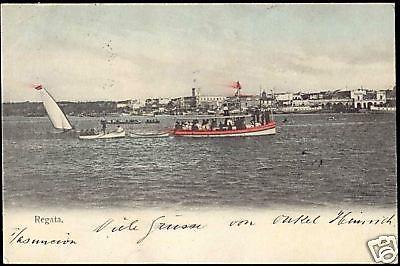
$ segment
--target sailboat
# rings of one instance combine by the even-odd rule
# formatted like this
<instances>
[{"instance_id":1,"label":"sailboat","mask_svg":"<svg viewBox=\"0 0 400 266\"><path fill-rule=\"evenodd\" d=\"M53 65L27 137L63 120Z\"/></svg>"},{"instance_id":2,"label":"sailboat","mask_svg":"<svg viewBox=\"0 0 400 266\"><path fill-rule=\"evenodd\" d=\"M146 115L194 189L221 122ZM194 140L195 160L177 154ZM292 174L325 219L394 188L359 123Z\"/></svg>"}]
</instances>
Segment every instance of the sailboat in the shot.
<instances>
[{"instance_id":1,"label":"sailboat","mask_svg":"<svg viewBox=\"0 0 400 266\"><path fill-rule=\"evenodd\" d=\"M45 108L49 118L54 128L61 130L64 132L72 132L79 133L68 119L65 114L51 95L42 85L35 85L34 87L40 94ZM125 137L126 133L122 128L118 128L116 131L105 133L107 132L102 132L97 134L91 135L84 135L80 134L78 139L99 139L118 138Z\"/></svg>"},{"instance_id":2,"label":"sailboat","mask_svg":"<svg viewBox=\"0 0 400 266\"><path fill-rule=\"evenodd\" d=\"M35 85L35 89L39 91L45 108L49 118L54 128L65 131L69 131L73 129L73 126L64 113L58 105L55 100L49 93L46 89L41 86L43 85Z\"/></svg>"}]
</instances>

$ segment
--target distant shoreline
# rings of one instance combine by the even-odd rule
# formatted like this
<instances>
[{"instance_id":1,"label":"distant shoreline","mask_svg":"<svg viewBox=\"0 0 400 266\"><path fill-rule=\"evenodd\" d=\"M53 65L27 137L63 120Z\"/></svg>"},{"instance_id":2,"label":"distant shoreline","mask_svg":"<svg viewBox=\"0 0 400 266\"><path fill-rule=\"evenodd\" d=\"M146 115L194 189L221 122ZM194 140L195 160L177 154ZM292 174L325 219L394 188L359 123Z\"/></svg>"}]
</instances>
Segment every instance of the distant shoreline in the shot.
<instances>
[{"instance_id":1,"label":"distant shoreline","mask_svg":"<svg viewBox=\"0 0 400 266\"><path fill-rule=\"evenodd\" d=\"M59 102L60 107L68 117L101 117L105 116L110 117L144 116L167 115L175 116L180 115L215 115L213 113L219 114L222 110L218 109L206 109L198 107L196 110L195 107L178 109L170 107L165 107L159 106L159 110L154 110L154 106L150 107L148 105L141 107L137 110L130 110L126 107L122 108L118 106L116 102L109 101L107 102L93 102L79 103ZM385 106L379 107L371 106L370 109L364 108L358 109L353 106L347 106L340 105L322 108L317 108L306 106L277 106L273 108L275 114L287 115L298 114L314 114L357 113L395 113L396 106ZM43 103L39 102L25 102L21 103L2 103L2 116L42 117L47 116ZM251 114L252 110L259 106L247 106L247 111L244 111L243 114ZM232 114L237 114L240 109L232 109Z\"/></svg>"},{"instance_id":2,"label":"distant shoreline","mask_svg":"<svg viewBox=\"0 0 400 266\"><path fill-rule=\"evenodd\" d=\"M281 113L274 113L274 116L300 115L334 115L364 115L387 114L391 114L395 115L397 113L395 112L381 112L371 111L367 111L365 112L315 112L311 113L305 112ZM13 117L36 118L47 118L47 115L39 116L14 115L2 115L2 117ZM121 115L117 116L114 114L110 115L105 115L106 118L107 116L111 117L144 117L148 118L148 116L142 115L135 115L135 114L124 116ZM164 117L162 116L175 117L194 116L193 114L191 115L159 114L154 116L159 117ZM89 118L100 118L105 116L100 115L98 116L75 116L67 115L68 117ZM212 115L209 116L212 117ZM206 115L201 115L204 116Z\"/></svg>"}]
</instances>

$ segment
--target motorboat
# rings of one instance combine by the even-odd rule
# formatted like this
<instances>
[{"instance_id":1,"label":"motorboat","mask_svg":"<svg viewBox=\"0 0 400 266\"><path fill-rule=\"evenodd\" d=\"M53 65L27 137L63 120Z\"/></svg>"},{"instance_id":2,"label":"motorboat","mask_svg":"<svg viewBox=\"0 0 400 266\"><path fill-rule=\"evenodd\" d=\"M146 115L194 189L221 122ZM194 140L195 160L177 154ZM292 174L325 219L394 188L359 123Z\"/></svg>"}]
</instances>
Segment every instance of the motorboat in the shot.
<instances>
[{"instance_id":1,"label":"motorboat","mask_svg":"<svg viewBox=\"0 0 400 266\"><path fill-rule=\"evenodd\" d=\"M258 115L241 115L209 116L200 116L188 118L181 118L176 120L175 128L171 130L171 135L178 137L236 137L259 136L270 135L276 133L276 123L265 110ZM245 121L251 118L250 122Z\"/></svg>"}]
</instances>

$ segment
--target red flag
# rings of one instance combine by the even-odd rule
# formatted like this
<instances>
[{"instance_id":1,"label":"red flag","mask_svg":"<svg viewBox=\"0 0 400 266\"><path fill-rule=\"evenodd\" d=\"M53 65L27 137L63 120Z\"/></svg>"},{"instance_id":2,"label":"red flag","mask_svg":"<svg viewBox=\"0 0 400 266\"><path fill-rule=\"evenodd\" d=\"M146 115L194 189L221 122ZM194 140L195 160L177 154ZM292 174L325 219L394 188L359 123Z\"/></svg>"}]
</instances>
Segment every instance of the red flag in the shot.
<instances>
[{"instance_id":1,"label":"red flag","mask_svg":"<svg viewBox=\"0 0 400 266\"><path fill-rule=\"evenodd\" d=\"M240 85L239 81L236 82L236 87L237 89L241 89L241 83Z\"/></svg>"},{"instance_id":2,"label":"red flag","mask_svg":"<svg viewBox=\"0 0 400 266\"><path fill-rule=\"evenodd\" d=\"M40 84L34 84L33 87L34 85L34 89L39 90L43 89L42 88L42 85Z\"/></svg>"},{"instance_id":3,"label":"red flag","mask_svg":"<svg viewBox=\"0 0 400 266\"><path fill-rule=\"evenodd\" d=\"M237 89L241 89L241 83L240 85L239 81L235 82L233 82L231 86L233 87L231 88Z\"/></svg>"}]
</instances>

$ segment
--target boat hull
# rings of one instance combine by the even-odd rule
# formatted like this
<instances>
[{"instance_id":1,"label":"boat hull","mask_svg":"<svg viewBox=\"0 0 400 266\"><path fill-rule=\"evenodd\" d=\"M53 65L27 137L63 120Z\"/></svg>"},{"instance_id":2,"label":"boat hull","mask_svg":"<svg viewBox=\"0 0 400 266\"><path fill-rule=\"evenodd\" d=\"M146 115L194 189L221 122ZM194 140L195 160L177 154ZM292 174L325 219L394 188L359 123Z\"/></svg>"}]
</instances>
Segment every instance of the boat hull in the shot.
<instances>
[{"instance_id":1,"label":"boat hull","mask_svg":"<svg viewBox=\"0 0 400 266\"><path fill-rule=\"evenodd\" d=\"M169 137L169 133L132 133L131 135L130 133L130 137L135 138L156 138Z\"/></svg>"},{"instance_id":2,"label":"boat hull","mask_svg":"<svg viewBox=\"0 0 400 266\"><path fill-rule=\"evenodd\" d=\"M172 133L173 136L182 137L190 137L194 138L199 137L239 137L258 136L271 135L276 133L276 125L274 121L265 125L257 126L258 127L249 128L241 130L212 130L214 131L208 130L198 130L194 131L190 130L174 130Z\"/></svg>"},{"instance_id":3,"label":"boat hull","mask_svg":"<svg viewBox=\"0 0 400 266\"><path fill-rule=\"evenodd\" d=\"M124 138L126 135L125 131L121 132L112 132L104 134L103 133L95 135L85 135L79 136L79 139L83 139L87 140L88 139L105 139L120 138Z\"/></svg>"}]
</instances>

